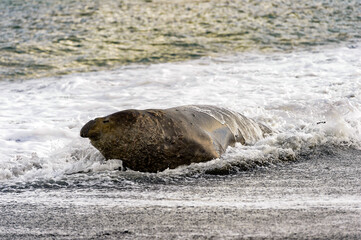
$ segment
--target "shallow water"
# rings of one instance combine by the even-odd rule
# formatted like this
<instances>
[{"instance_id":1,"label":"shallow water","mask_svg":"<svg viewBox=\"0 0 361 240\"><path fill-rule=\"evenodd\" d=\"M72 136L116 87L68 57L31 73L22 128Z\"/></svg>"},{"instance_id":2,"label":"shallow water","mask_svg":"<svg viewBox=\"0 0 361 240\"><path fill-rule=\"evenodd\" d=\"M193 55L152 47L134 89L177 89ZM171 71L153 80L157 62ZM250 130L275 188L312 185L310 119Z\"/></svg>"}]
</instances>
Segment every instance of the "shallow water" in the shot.
<instances>
[{"instance_id":1,"label":"shallow water","mask_svg":"<svg viewBox=\"0 0 361 240\"><path fill-rule=\"evenodd\" d=\"M180 168L176 170L169 170L170 174L180 174L206 171L214 169L228 169L253 167L255 160L259 165L296 159L298 155L318 146L345 146L360 147L360 98L361 80L359 55L361 48L340 47L309 52L304 51L280 54L243 54L221 58L205 58L188 62L159 64L148 66L134 65L107 72L88 73L41 79L28 80L23 82L0 82L1 94L0 99L3 104L0 108L3 115L1 119L2 130L0 179L5 182L30 181L41 179L59 179L68 174L87 171L99 171L117 169L121 167L121 161L113 160L105 163L103 158L89 143L88 139L80 139L79 134L80 129L89 119L129 108L163 108L189 104L211 104L229 108L263 123L272 128L276 133L252 146L240 146L229 148L224 156L209 163L203 163Z\"/></svg>"}]
</instances>

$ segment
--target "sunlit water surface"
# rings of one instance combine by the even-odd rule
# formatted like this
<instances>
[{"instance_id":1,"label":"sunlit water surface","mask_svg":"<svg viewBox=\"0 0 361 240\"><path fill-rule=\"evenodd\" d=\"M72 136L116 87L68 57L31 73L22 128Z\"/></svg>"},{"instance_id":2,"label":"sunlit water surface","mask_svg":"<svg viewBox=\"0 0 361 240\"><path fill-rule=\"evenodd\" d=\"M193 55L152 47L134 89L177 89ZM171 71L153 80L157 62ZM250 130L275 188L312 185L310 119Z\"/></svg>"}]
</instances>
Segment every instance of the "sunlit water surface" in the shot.
<instances>
[{"instance_id":1,"label":"sunlit water surface","mask_svg":"<svg viewBox=\"0 0 361 240\"><path fill-rule=\"evenodd\" d=\"M23 79L66 74L74 72L84 72L115 68L121 65L135 63L147 64L160 62L179 61L205 56L254 50L266 52L285 51L339 43L360 41L361 23L361 4L359 0L337 0L273 1L251 0L234 1L222 0L198 1L178 0L174 1L156 0L126 0L122 1L104 0L85 0L79 1L61 0L18 1L3 0L0 3L0 79Z\"/></svg>"}]
</instances>

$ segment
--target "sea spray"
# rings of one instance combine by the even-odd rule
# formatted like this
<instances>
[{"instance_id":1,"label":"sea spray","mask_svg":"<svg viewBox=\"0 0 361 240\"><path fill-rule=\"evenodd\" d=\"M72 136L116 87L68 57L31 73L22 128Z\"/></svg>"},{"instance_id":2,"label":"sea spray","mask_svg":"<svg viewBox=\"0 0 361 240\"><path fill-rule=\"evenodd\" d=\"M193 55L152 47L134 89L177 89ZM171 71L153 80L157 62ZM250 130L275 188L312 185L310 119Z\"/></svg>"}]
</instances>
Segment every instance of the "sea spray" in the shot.
<instances>
[{"instance_id":1,"label":"sea spray","mask_svg":"<svg viewBox=\"0 0 361 240\"><path fill-rule=\"evenodd\" d=\"M70 174L110 171L122 169L121 161L117 160L106 162L99 152L90 146L89 142L79 137L79 130L89 119L129 108L143 109L150 108L164 108L190 104L209 104L227 108L241 113L272 128L274 134L252 145L231 147L221 158L206 163L194 164L165 172L183 175L203 173L219 169L227 171L235 171L285 161L293 161L315 149L345 147L360 148L361 70L359 57L361 48L348 48L343 46L334 49L322 48L315 52L304 51L279 54L266 54L250 53L231 56L225 56L221 59L205 58L188 62L157 64L148 67L140 66L124 67L117 70L70 75L59 78L36 79L22 82L0 82L1 94L0 99L4 104L0 107L3 115L0 119L2 127L0 179L4 183L11 181L19 182L41 179L59 179Z\"/></svg>"}]
</instances>

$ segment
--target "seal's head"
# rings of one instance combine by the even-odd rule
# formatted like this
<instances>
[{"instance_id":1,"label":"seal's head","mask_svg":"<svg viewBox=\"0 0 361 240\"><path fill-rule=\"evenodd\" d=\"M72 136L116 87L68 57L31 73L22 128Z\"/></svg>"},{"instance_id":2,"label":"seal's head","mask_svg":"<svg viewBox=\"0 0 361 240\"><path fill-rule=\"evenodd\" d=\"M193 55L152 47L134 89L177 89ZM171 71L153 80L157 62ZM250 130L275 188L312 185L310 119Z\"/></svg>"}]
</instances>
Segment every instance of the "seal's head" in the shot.
<instances>
[{"instance_id":1,"label":"seal's head","mask_svg":"<svg viewBox=\"0 0 361 240\"><path fill-rule=\"evenodd\" d=\"M99 131L97 129L97 120L99 119L95 119L90 121L83 126L80 132L80 136L84 138L97 138L99 135Z\"/></svg>"},{"instance_id":2,"label":"seal's head","mask_svg":"<svg viewBox=\"0 0 361 240\"><path fill-rule=\"evenodd\" d=\"M119 157L119 153L120 149L127 147L127 143L131 134L133 125L136 123L139 116L138 112L134 110L126 110L109 115L105 117L102 117L91 120L83 126L80 132L80 136L84 138L88 138L91 140L91 144L99 150L103 154L105 158L109 159ZM118 152L115 154L116 149Z\"/></svg>"},{"instance_id":3,"label":"seal's head","mask_svg":"<svg viewBox=\"0 0 361 240\"><path fill-rule=\"evenodd\" d=\"M80 132L80 136L84 138L88 138L93 141L99 140L103 136L119 128L123 128L132 125L136 120L138 114L134 111L129 110L127 111L123 111L112 114L105 117L98 118L91 120L83 126Z\"/></svg>"}]
</instances>

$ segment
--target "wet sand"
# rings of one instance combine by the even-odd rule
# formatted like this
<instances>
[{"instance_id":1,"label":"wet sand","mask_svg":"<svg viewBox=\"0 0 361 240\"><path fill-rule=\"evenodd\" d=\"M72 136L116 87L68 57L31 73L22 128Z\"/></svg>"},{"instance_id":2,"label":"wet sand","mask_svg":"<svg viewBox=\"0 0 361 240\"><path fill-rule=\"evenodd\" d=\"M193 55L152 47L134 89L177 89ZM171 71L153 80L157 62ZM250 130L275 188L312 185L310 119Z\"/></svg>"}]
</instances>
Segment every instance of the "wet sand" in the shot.
<instances>
[{"instance_id":1,"label":"wet sand","mask_svg":"<svg viewBox=\"0 0 361 240\"><path fill-rule=\"evenodd\" d=\"M198 178L178 180L170 183L140 183L134 182L133 187L115 189L109 188L70 188L48 189L44 188L22 191L0 193L0 239L361 239L361 155L359 150L345 149L332 152L325 151L319 156L308 156L298 161L225 176L202 176Z\"/></svg>"}]
</instances>

